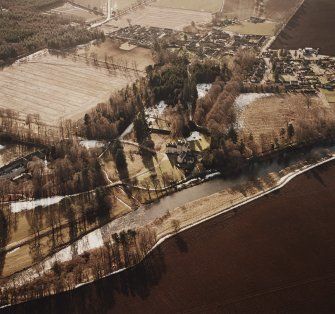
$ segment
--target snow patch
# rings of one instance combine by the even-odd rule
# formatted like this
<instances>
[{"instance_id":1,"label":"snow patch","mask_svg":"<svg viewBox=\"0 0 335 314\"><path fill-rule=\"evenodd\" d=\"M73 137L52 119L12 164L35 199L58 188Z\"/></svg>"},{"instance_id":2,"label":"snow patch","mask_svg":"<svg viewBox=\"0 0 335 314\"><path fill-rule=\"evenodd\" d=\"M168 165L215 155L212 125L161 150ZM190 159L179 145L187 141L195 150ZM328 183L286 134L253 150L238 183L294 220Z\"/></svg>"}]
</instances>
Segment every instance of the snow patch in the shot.
<instances>
[{"instance_id":1,"label":"snow patch","mask_svg":"<svg viewBox=\"0 0 335 314\"><path fill-rule=\"evenodd\" d=\"M201 136L199 132L197 131L195 131L191 133L190 137L186 138L187 141L197 141L201 139Z\"/></svg>"},{"instance_id":2,"label":"snow patch","mask_svg":"<svg viewBox=\"0 0 335 314\"><path fill-rule=\"evenodd\" d=\"M131 123L119 137L120 141L121 140L127 135L131 133L134 127L134 123Z\"/></svg>"},{"instance_id":3,"label":"snow patch","mask_svg":"<svg viewBox=\"0 0 335 314\"><path fill-rule=\"evenodd\" d=\"M10 205L11 212L14 213L18 213L22 211L29 210L33 209L39 206L45 207L58 203L63 199L64 199L64 196L54 196L54 197L39 199L38 200L22 201L12 202Z\"/></svg>"},{"instance_id":4,"label":"snow patch","mask_svg":"<svg viewBox=\"0 0 335 314\"><path fill-rule=\"evenodd\" d=\"M49 50L48 49L45 49L38 51L25 57L18 59L15 63L14 61L14 65L19 65L20 63L24 63L32 61L35 59L40 58L43 56L46 56L49 52Z\"/></svg>"},{"instance_id":5,"label":"snow patch","mask_svg":"<svg viewBox=\"0 0 335 314\"><path fill-rule=\"evenodd\" d=\"M145 114L147 117L147 123L154 122L156 118L160 117L164 111L167 107L168 106L164 101L160 101L160 103L153 107L147 108L145 110Z\"/></svg>"},{"instance_id":6,"label":"snow patch","mask_svg":"<svg viewBox=\"0 0 335 314\"><path fill-rule=\"evenodd\" d=\"M243 94L240 94L236 99L234 105L238 113L240 114L244 109L255 101L262 98L273 96L275 94L269 93L247 93ZM240 115L239 116L238 120L236 123L235 127L239 129L244 127L244 122Z\"/></svg>"},{"instance_id":7,"label":"snow patch","mask_svg":"<svg viewBox=\"0 0 335 314\"><path fill-rule=\"evenodd\" d=\"M197 88L198 95L198 99L200 99L206 96L209 90L212 86L212 84L197 84L196 88Z\"/></svg>"},{"instance_id":8,"label":"snow patch","mask_svg":"<svg viewBox=\"0 0 335 314\"><path fill-rule=\"evenodd\" d=\"M104 243L101 232L101 228L96 230L88 234L78 241L76 249L77 249L77 254L81 255L82 254L86 251L98 248L103 246Z\"/></svg>"},{"instance_id":9,"label":"snow patch","mask_svg":"<svg viewBox=\"0 0 335 314\"><path fill-rule=\"evenodd\" d=\"M0 150L5 149L5 146L0 144Z\"/></svg>"},{"instance_id":10,"label":"snow patch","mask_svg":"<svg viewBox=\"0 0 335 314\"><path fill-rule=\"evenodd\" d=\"M14 249L7 253L7 255L9 255L19 250L21 247L18 247Z\"/></svg>"},{"instance_id":11,"label":"snow patch","mask_svg":"<svg viewBox=\"0 0 335 314\"><path fill-rule=\"evenodd\" d=\"M210 179L221 175L221 173L219 172L216 172L208 174L204 177L207 179Z\"/></svg>"},{"instance_id":12,"label":"snow patch","mask_svg":"<svg viewBox=\"0 0 335 314\"><path fill-rule=\"evenodd\" d=\"M95 140L81 140L79 143L79 144L87 149L98 148L104 147L106 145L103 142Z\"/></svg>"},{"instance_id":13,"label":"snow patch","mask_svg":"<svg viewBox=\"0 0 335 314\"><path fill-rule=\"evenodd\" d=\"M239 95L235 101L235 105L237 109L238 110L242 110L253 102L259 99L272 96L275 94L267 93L247 93Z\"/></svg>"}]
</instances>

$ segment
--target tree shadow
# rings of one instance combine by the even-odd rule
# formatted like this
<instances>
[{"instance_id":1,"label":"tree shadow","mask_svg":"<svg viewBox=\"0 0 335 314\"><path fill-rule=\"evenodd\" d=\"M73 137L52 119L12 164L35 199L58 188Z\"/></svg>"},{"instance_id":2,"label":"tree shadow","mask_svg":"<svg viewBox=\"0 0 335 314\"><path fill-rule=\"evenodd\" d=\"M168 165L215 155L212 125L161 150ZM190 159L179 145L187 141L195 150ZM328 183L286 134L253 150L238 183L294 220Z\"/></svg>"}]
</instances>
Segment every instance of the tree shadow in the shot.
<instances>
[{"instance_id":1,"label":"tree shadow","mask_svg":"<svg viewBox=\"0 0 335 314\"><path fill-rule=\"evenodd\" d=\"M324 181L320 174L319 173L316 169L313 169L311 172L312 176L323 186L325 187L327 186Z\"/></svg>"},{"instance_id":2,"label":"tree shadow","mask_svg":"<svg viewBox=\"0 0 335 314\"><path fill-rule=\"evenodd\" d=\"M141 147L140 147L139 151L142 159L143 165L144 163L145 168L150 169L148 170L154 169L154 159L155 157L157 161L157 155Z\"/></svg>"},{"instance_id":3,"label":"tree shadow","mask_svg":"<svg viewBox=\"0 0 335 314\"><path fill-rule=\"evenodd\" d=\"M187 242L184 239L180 234L176 234L178 235L175 235L175 242L177 246L177 247L181 253L187 253L188 251L188 246Z\"/></svg>"},{"instance_id":4,"label":"tree shadow","mask_svg":"<svg viewBox=\"0 0 335 314\"><path fill-rule=\"evenodd\" d=\"M6 255L7 253L3 248L8 244L9 238L9 226L8 221L3 211L4 210L0 210L0 276L2 275L4 267Z\"/></svg>"},{"instance_id":5,"label":"tree shadow","mask_svg":"<svg viewBox=\"0 0 335 314\"><path fill-rule=\"evenodd\" d=\"M74 290L16 305L15 307L11 307L11 311L5 309L5 312L12 313L13 309L17 313L72 313L76 314L89 313L99 313L103 314L113 312L116 302L116 296L118 295L127 297L131 303L132 298L138 297L143 300L149 297L152 288L158 285L166 271L166 267L164 254L159 247L153 251L141 262L137 265L125 271L96 281L90 284L81 287Z\"/></svg>"}]
</instances>

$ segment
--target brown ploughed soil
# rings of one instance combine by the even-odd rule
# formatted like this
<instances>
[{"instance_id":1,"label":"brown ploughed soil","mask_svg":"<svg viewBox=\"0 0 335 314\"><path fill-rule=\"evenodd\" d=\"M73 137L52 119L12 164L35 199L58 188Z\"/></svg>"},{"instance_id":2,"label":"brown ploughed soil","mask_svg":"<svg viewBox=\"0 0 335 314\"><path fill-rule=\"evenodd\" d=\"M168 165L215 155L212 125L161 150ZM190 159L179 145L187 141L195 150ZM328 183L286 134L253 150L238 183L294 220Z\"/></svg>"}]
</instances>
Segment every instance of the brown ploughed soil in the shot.
<instances>
[{"instance_id":1,"label":"brown ploughed soil","mask_svg":"<svg viewBox=\"0 0 335 314\"><path fill-rule=\"evenodd\" d=\"M264 14L266 18L279 22L284 22L291 17L294 11L299 4L303 0L266 0L265 3L265 10ZM223 14L232 17L236 16L240 19L248 18L255 15L255 0L225 0L224 3Z\"/></svg>"},{"instance_id":2,"label":"brown ploughed soil","mask_svg":"<svg viewBox=\"0 0 335 314\"><path fill-rule=\"evenodd\" d=\"M4 313L176 313L335 313L335 187L334 183L335 171L335 163L331 162L296 178L280 191L246 205L232 215L222 215L167 240L142 263L133 269L80 288L74 291L5 309Z\"/></svg>"},{"instance_id":3,"label":"brown ploughed soil","mask_svg":"<svg viewBox=\"0 0 335 314\"><path fill-rule=\"evenodd\" d=\"M335 20L334 16L335 12L335 0L306 0L295 15L290 21L270 48L275 49L287 48L285 49L295 49L307 47L320 48L320 54L335 55L335 42L334 38Z\"/></svg>"}]
</instances>

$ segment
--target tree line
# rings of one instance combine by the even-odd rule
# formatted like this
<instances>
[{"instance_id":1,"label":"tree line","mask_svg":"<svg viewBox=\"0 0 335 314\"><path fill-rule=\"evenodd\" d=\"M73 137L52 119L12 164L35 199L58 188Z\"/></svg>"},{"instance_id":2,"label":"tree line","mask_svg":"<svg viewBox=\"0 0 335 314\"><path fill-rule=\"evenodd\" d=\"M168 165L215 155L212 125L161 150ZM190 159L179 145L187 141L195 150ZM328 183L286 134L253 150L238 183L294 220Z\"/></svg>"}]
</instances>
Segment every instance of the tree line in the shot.
<instances>
[{"instance_id":1,"label":"tree line","mask_svg":"<svg viewBox=\"0 0 335 314\"><path fill-rule=\"evenodd\" d=\"M118 233L114 233L103 235L104 245L100 248L88 251L76 256L70 261L62 263L57 261L54 262L50 270L37 278L32 280L28 283L21 285L17 284L15 275L11 277L2 280L2 292L0 296L0 305L13 304L74 289L78 285L93 279L96 280L113 272L122 268L134 266L142 260L151 249L157 240L156 234L153 229L145 228L135 230L130 229ZM151 271L155 272L154 265L150 266Z\"/></svg>"},{"instance_id":2,"label":"tree line","mask_svg":"<svg viewBox=\"0 0 335 314\"><path fill-rule=\"evenodd\" d=\"M79 127L79 133L89 139L103 139L112 140L117 138L133 121L138 111L138 108L148 101L148 94L145 88L145 83L144 79L140 79L132 85L129 85L125 88L113 94L107 103L100 103L95 108L85 115L83 120Z\"/></svg>"}]
</instances>

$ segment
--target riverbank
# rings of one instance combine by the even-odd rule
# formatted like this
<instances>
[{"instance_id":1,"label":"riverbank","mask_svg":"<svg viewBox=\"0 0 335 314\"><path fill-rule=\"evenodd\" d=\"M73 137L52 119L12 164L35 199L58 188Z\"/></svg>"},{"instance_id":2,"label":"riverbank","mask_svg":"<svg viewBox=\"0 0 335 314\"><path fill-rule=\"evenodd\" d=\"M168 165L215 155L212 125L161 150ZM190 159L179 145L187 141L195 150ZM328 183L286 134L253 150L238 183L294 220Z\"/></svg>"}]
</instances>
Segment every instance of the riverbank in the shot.
<instances>
[{"instance_id":1,"label":"riverbank","mask_svg":"<svg viewBox=\"0 0 335 314\"><path fill-rule=\"evenodd\" d=\"M224 213L229 217L230 213L233 215L238 208L246 204L280 189L298 175L307 171L324 163L330 162L334 157L322 161L314 165L292 166L276 174L275 173L233 189L229 189L195 201L180 207L171 210L157 218L150 220L141 219L137 224L148 227L156 232L158 241L155 248L168 238L172 236L177 232L185 230ZM124 222L117 226L115 224L107 227L105 230L97 230L90 234L84 237L80 240L39 264L31 268L16 275L14 280L15 284L20 286L26 282L30 282L50 270L55 261L64 262L72 258L71 252L75 252L79 255L78 247L83 252L90 249L97 249L103 246L105 242L102 236L109 232L110 237L112 232L119 232L134 227ZM94 245L88 248L87 244ZM99 236L96 232L100 232Z\"/></svg>"},{"instance_id":2,"label":"riverbank","mask_svg":"<svg viewBox=\"0 0 335 314\"><path fill-rule=\"evenodd\" d=\"M221 215L179 234L161 244L141 263L136 267L103 279L73 291L3 309L3 313L39 313L43 312L54 313L188 313L274 313L334 313L335 305L334 286L335 232L334 224L335 218L334 204L335 198L335 162L329 162L295 177L292 181L280 189L232 211L230 215Z\"/></svg>"}]
</instances>

